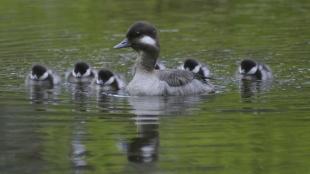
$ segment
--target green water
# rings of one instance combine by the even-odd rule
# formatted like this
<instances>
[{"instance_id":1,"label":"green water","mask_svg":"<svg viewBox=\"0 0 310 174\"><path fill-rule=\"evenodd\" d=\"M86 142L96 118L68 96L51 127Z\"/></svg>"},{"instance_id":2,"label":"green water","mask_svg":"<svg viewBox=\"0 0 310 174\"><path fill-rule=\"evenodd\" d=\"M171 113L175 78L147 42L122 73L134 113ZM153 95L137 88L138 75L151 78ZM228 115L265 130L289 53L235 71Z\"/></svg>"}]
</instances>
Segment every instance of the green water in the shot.
<instances>
[{"instance_id":1,"label":"green water","mask_svg":"<svg viewBox=\"0 0 310 174\"><path fill-rule=\"evenodd\" d=\"M229 173L274 174L310 173L310 89L310 2L306 0L276 0L234 1L222 0L168 1L154 0L147 1L95 0L90 1L80 0L53 1L27 0L0 0L0 163L0 174L71 173L215 173L225 174ZM217 93L206 96L178 97L131 97L94 94L85 89L81 91L64 84L58 89L34 92L24 86L24 79L33 63L42 63L52 68L62 75L78 60L86 61L96 68L106 67L123 74L130 80L130 67L134 62L132 49L117 50L111 49L115 44L122 40L129 25L138 20L148 20L160 29L161 53L160 57L168 67L175 67L183 60L190 57L209 64L215 76L213 83L217 86ZM252 58L266 63L273 69L274 81L269 85L253 84L244 87L234 78L238 63L245 58Z\"/></svg>"}]
</instances>

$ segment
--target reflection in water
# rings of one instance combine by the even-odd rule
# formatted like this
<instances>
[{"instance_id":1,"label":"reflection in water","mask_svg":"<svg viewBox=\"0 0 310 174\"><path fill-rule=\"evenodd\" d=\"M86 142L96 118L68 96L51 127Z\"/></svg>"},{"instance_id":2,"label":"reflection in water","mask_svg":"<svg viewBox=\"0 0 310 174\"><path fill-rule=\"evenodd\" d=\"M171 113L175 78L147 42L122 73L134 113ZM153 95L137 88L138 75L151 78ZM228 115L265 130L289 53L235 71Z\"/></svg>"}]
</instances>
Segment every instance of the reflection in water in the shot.
<instances>
[{"instance_id":1,"label":"reflection in water","mask_svg":"<svg viewBox=\"0 0 310 174\"><path fill-rule=\"evenodd\" d=\"M132 162L139 163L148 163L152 162L157 161L158 157L159 138L158 125L159 125L157 121L159 117L155 116L149 116L151 115L147 116L137 116L136 118L137 134L135 138L130 139L127 145L127 159Z\"/></svg>"},{"instance_id":2,"label":"reflection in water","mask_svg":"<svg viewBox=\"0 0 310 174\"><path fill-rule=\"evenodd\" d=\"M98 107L99 107L101 112L117 113L121 113L125 110L123 109L127 109L127 105L126 98L128 97L125 91L121 90L115 91L108 91L103 88L99 86L96 86L96 96Z\"/></svg>"},{"instance_id":3,"label":"reflection in water","mask_svg":"<svg viewBox=\"0 0 310 174\"><path fill-rule=\"evenodd\" d=\"M263 92L265 92L271 89L272 85L272 82L270 81L258 81L244 80L240 80L239 85L241 98L242 98L244 102L252 102L253 98Z\"/></svg>"},{"instance_id":4,"label":"reflection in water","mask_svg":"<svg viewBox=\"0 0 310 174\"><path fill-rule=\"evenodd\" d=\"M159 96L149 96L133 97L129 97L128 99L129 103L133 108L132 112L136 115L175 115L184 114L184 111L187 111L187 108L191 108L197 104L200 103L203 97L210 97L208 96L200 96L196 95L198 96L171 96L167 97Z\"/></svg>"},{"instance_id":5,"label":"reflection in water","mask_svg":"<svg viewBox=\"0 0 310 174\"><path fill-rule=\"evenodd\" d=\"M88 105L88 101L92 93L92 89L90 84L76 83L74 84L69 84L68 87L70 91L72 96L72 100L75 105L75 109L76 111L80 111L84 112L87 111Z\"/></svg>"},{"instance_id":6,"label":"reflection in water","mask_svg":"<svg viewBox=\"0 0 310 174\"><path fill-rule=\"evenodd\" d=\"M159 159L159 148L160 144L159 129L159 116L164 115L182 113L188 108L194 105L198 102L201 101L199 96L170 96L168 97L150 96L141 97L128 97L129 104L132 106L131 112L135 114L135 116L133 119L137 128L137 132L135 137L127 141L126 145L122 145L126 152L128 161L136 163L145 164L151 164ZM140 166L135 166L141 169L145 167L144 165Z\"/></svg>"},{"instance_id":7,"label":"reflection in water","mask_svg":"<svg viewBox=\"0 0 310 174\"><path fill-rule=\"evenodd\" d=\"M52 87L54 86L38 85L28 85L27 88L28 94L32 104L37 104L35 105L40 106L43 104L54 104L58 102L58 97L60 93L60 87L58 86ZM41 107L40 109L42 109Z\"/></svg>"},{"instance_id":8,"label":"reflection in water","mask_svg":"<svg viewBox=\"0 0 310 174\"><path fill-rule=\"evenodd\" d=\"M87 152L86 147L83 143L84 140L86 135L85 128L86 117L83 115L78 115L76 116L75 117L74 124L72 136L72 143L71 141L72 149L71 160L72 160L74 171L75 174L79 174L82 173L90 167L87 163L86 158L86 154ZM84 112L88 111L88 109L89 101L93 91L92 90L91 84L79 83L73 83L75 84L70 84L69 83L68 88L70 91L72 96L72 100L75 105L75 110L78 111Z\"/></svg>"},{"instance_id":9,"label":"reflection in water","mask_svg":"<svg viewBox=\"0 0 310 174\"><path fill-rule=\"evenodd\" d=\"M84 117L80 117L82 118L77 117L74 124L73 132L73 136L71 144L72 144L72 154L71 156L73 164L75 171L74 173L78 174L83 173L83 170L88 169L89 166L88 165L86 160L86 149L85 145L81 142L83 142L85 138L84 138L86 133L85 132L85 119Z\"/></svg>"}]
</instances>

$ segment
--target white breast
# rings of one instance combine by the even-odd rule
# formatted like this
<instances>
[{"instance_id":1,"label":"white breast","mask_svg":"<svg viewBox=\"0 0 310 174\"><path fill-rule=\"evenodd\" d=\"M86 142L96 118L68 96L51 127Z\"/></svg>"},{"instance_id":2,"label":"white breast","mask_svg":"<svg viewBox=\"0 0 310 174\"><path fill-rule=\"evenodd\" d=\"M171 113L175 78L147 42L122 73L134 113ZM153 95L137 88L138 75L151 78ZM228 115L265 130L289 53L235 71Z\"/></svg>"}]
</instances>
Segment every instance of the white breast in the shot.
<instances>
[{"instance_id":1,"label":"white breast","mask_svg":"<svg viewBox=\"0 0 310 174\"><path fill-rule=\"evenodd\" d=\"M157 76L154 73L150 72L138 72L140 73L136 73L132 80L128 85L127 88L128 93L131 95L163 95L165 91L165 84L159 80Z\"/></svg>"}]
</instances>

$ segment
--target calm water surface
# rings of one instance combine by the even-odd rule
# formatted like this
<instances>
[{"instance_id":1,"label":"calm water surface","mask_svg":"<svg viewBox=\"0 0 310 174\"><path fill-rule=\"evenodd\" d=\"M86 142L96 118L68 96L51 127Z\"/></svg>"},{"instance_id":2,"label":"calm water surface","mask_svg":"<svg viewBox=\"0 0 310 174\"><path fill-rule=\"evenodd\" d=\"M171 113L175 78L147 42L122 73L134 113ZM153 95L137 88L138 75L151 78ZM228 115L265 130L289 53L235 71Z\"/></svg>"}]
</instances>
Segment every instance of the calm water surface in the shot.
<instances>
[{"instance_id":1,"label":"calm water surface","mask_svg":"<svg viewBox=\"0 0 310 174\"><path fill-rule=\"evenodd\" d=\"M306 0L280 0L230 1L226 0L166 1L155 0L147 1L95 0L91 1L75 0L60 1L18 0L0 0L0 7L0 157L0 174L71 173L205 173L225 174L230 173L275 174L310 173L310 89L310 3ZM32 64L41 63L51 67L62 75L78 60L85 60L96 68L106 67L123 74L130 80L130 69L135 59L132 50L115 50L111 48L122 39L129 25L137 20L149 20L160 29L161 47L161 58L168 67L175 67L183 60L190 57L209 64L214 74L217 94L202 96L176 97L129 97L125 95L101 93L89 87L80 87L64 84L55 89L26 88L23 81ZM252 58L267 63L273 70L275 78L273 82L268 84L240 83L234 77L237 65L243 58Z\"/></svg>"}]
</instances>

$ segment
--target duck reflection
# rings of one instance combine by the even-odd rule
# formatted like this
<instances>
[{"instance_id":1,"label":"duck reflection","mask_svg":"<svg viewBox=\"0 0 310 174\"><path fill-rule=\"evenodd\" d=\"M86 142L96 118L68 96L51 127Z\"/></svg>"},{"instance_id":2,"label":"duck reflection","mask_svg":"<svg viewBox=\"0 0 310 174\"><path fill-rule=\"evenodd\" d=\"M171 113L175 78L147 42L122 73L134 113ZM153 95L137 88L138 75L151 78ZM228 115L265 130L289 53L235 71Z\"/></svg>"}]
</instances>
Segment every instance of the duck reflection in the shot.
<instances>
[{"instance_id":1,"label":"duck reflection","mask_svg":"<svg viewBox=\"0 0 310 174\"><path fill-rule=\"evenodd\" d=\"M98 106L100 111L102 112L117 113L121 113L128 109L127 100L128 96L125 91L121 90L115 91L108 91L105 89L99 86L97 86L95 87L96 93L97 104Z\"/></svg>"},{"instance_id":2,"label":"duck reflection","mask_svg":"<svg viewBox=\"0 0 310 174\"><path fill-rule=\"evenodd\" d=\"M161 115L171 115L169 114L178 115L185 112L187 107L188 109L193 105L197 104L202 99L198 96L171 96L167 97L151 96L144 97L128 97L128 101L132 108L131 112L136 116L133 119L137 129L136 136L128 141L122 145L126 152L128 161L136 163L150 164L157 161L159 158L160 136L159 132L160 118Z\"/></svg>"},{"instance_id":3,"label":"duck reflection","mask_svg":"<svg viewBox=\"0 0 310 174\"><path fill-rule=\"evenodd\" d=\"M252 102L255 97L256 97L260 94L264 92L266 92L270 90L272 85L271 82L272 81L258 81L244 80L240 80L239 86L241 98L242 98L242 101L247 102Z\"/></svg>"},{"instance_id":4,"label":"duck reflection","mask_svg":"<svg viewBox=\"0 0 310 174\"><path fill-rule=\"evenodd\" d=\"M89 98L90 98L92 93L92 89L90 85L91 84L78 83L74 83L76 84L69 84L69 89L72 96L72 100L75 105L75 109L76 111L80 111L84 112L88 110L88 104Z\"/></svg>"},{"instance_id":5,"label":"duck reflection","mask_svg":"<svg viewBox=\"0 0 310 174\"><path fill-rule=\"evenodd\" d=\"M27 85L27 90L29 97L30 100L32 104L38 104L38 105L51 103L54 104L58 102L58 96L60 93L60 88L59 86L47 85L29 85L28 87Z\"/></svg>"},{"instance_id":6,"label":"duck reflection","mask_svg":"<svg viewBox=\"0 0 310 174\"><path fill-rule=\"evenodd\" d=\"M136 119L135 123L137 127L137 136L134 138L130 139L127 148L127 157L129 161L137 163L148 163L152 162L157 161L158 157L159 141L159 134L158 129L159 125L157 116L147 115L143 116L137 116Z\"/></svg>"},{"instance_id":7,"label":"duck reflection","mask_svg":"<svg viewBox=\"0 0 310 174\"><path fill-rule=\"evenodd\" d=\"M74 169L74 173L82 173L82 172L90 167L87 162L86 160L87 152L86 147L83 143L83 140L84 142L86 136L85 127L85 119L86 118L77 116L75 121L74 123L72 139L71 146L72 144L72 153L71 158L73 165Z\"/></svg>"}]
</instances>

